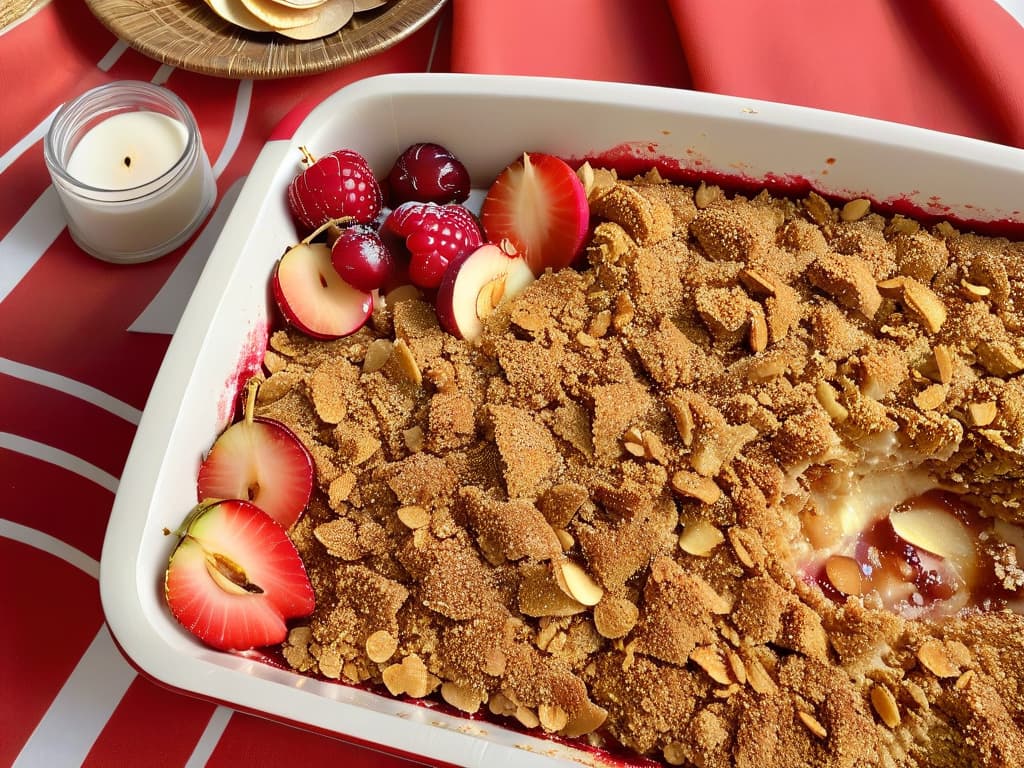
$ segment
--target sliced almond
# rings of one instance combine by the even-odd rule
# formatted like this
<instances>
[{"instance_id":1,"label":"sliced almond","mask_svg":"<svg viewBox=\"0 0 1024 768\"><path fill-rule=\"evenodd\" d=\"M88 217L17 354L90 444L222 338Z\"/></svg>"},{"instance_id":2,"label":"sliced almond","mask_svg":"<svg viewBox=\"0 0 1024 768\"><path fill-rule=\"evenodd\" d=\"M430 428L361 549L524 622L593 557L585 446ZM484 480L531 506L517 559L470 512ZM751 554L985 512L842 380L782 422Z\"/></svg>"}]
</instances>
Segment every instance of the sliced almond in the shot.
<instances>
[{"instance_id":1,"label":"sliced almond","mask_svg":"<svg viewBox=\"0 0 1024 768\"><path fill-rule=\"evenodd\" d=\"M825 566L826 575L835 588L845 595L863 595L863 579L860 565L851 557L835 555L827 560Z\"/></svg>"},{"instance_id":2,"label":"sliced almond","mask_svg":"<svg viewBox=\"0 0 1024 768\"><path fill-rule=\"evenodd\" d=\"M726 656L729 668L733 678L741 685L746 684L747 680L747 673L746 668L742 659L736 651L730 650Z\"/></svg>"},{"instance_id":3,"label":"sliced almond","mask_svg":"<svg viewBox=\"0 0 1024 768\"><path fill-rule=\"evenodd\" d=\"M431 515L428 509L418 505L409 505L398 508L397 515L400 521L407 527L414 530L429 525L431 519Z\"/></svg>"},{"instance_id":4,"label":"sliced almond","mask_svg":"<svg viewBox=\"0 0 1024 768\"><path fill-rule=\"evenodd\" d=\"M536 728L540 725L540 721L536 712L528 707L520 705L518 705L513 715L525 728L530 729Z\"/></svg>"},{"instance_id":5,"label":"sliced almond","mask_svg":"<svg viewBox=\"0 0 1024 768\"><path fill-rule=\"evenodd\" d=\"M948 385L952 379L954 370L954 361L953 354L949 347L943 344L935 346L933 353L940 383L944 385Z\"/></svg>"},{"instance_id":6,"label":"sliced almond","mask_svg":"<svg viewBox=\"0 0 1024 768\"><path fill-rule=\"evenodd\" d=\"M778 290L775 282L772 278L757 270L748 268L740 271L739 278L742 285L751 293L759 297L771 297L775 296Z\"/></svg>"},{"instance_id":7,"label":"sliced almond","mask_svg":"<svg viewBox=\"0 0 1024 768\"><path fill-rule=\"evenodd\" d=\"M923 667L938 677L943 678L957 677L960 673L950 660L941 642L937 640L929 640L922 644L917 653L917 658Z\"/></svg>"},{"instance_id":8,"label":"sliced almond","mask_svg":"<svg viewBox=\"0 0 1024 768\"><path fill-rule=\"evenodd\" d=\"M839 402L836 390L827 381L819 381L816 386L816 396L819 402L830 417L837 424L845 422L849 415L849 410Z\"/></svg>"},{"instance_id":9,"label":"sliced almond","mask_svg":"<svg viewBox=\"0 0 1024 768\"><path fill-rule=\"evenodd\" d=\"M946 388L940 384L933 384L916 394L913 400L914 404L922 411L929 411L934 410L940 406L945 401L946 395Z\"/></svg>"},{"instance_id":10,"label":"sliced almond","mask_svg":"<svg viewBox=\"0 0 1024 768\"><path fill-rule=\"evenodd\" d=\"M577 169L576 174L583 187L585 194L588 198L594 186L594 181L595 177L594 170L588 161L586 161Z\"/></svg>"},{"instance_id":11,"label":"sliced almond","mask_svg":"<svg viewBox=\"0 0 1024 768\"><path fill-rule=\"evenodd\" d=\"M725 537L722 531L703 518L686 523L683 533L679 536L679 546L683 551L695 556L705 557L710 555L714 549L724 541Z\"/></svg>"},{"instance_id":12,"label":"sliced almond","mask_svg":"<svg viewBox=\"0 0 1024 768\"><path fill-rule=\"evenodd\" d=\"M914 508L893 510L889 515L889 519L896 534L911 544L941 557L954 560L962 565L973 565L976 555L973 537L965 526L953 515L941 508L929 506L919 506Z\"/></svg>"},{"instance_id":13,"label":"sliced almond","mask_svg":"<svg viewBox=\"0 0 1024 768\"><path fill-rule=\"evenodd\" d=\"M961 280L960 285L962 289L962 294L970 301L979 301L988 297L991 293L991 289L987 286L975 284L969 282L965 280Z\"/></svg>"},{"instance_id":14,"label":"sliced almond","mask_svg":"<svg viewBox=\"0 0 1024 768\"><path fill-rule=\"evenodd\" d=\"M695 649L690 655L690 659L708 674L710 678L721 685L730 685L733 681L730 675L729 670L719 651L712 646L702 646Z\"/></svg>"},{"instance_id":15,"label":"sliced almond","mask_svg":"<svg viewBox=\"0 0 1024 768\"><path fill-rule=\"evenodd\" d=\"M467 686L457 684L451 681L447 681L441 685L440 692L442 697L447 703L464 712L471 714L476 713L485 699L479 692Z\"/></svg>"},{"instance_id":16,"label":"sliced almond","mask_svg":"<svg viewBox=\"0 0 1024 768\"><path fill-rule=\"evenodd\" d=\"M393 350L400 369L405 377L412 383L417 386L421 386L423 380L421 371L410 348L404 340L400 339L393 344Z\"/></svg>"},{"instance_id":17,"label":"sliced almond","mask_svg":"<svg viewBox=\"0 0 1024 768\"><path fill-rule=\"evenodd\" d=\"M376 371L384 367L390 358L393 350L393 342L387 339L376 339L368 345L363 361L362 369L364 373L368 373Z\"/></svg>"},{"instance_id":18,"label":"sliced almond","mask_svg":"<svg viewBox=\"0 0 1024 768\"><path fill-rule=\"evenodd\" d=\"M844 204L839 213L840 219L846 222L851 222L856 221L862 218L870 211L871 205L870 200L863 198L851 200Z\"/></svg>"},{"instance_id":19,"label":"sliced almond","mask_svg":"<svg viewBox=\"0 0 1024 768\"><path fill-rule=\"evenodd\" d=\"M556 579L560 588L571 597L583 605L588 606L594 606L599 603L604 593L602 589L580 565L569 559L555 566Z\"/></svg>"},{"instance_id":20,"label":"sliced almond","mask_svg":"<svg viewBox=\"0 0 1024 768\"><path fill-rule=\"evenodd\" d=\"M751 659L746 662L747 679L752 689L759 694L766 694L774 692L777 686L764 666L758 659Z\"/></svg>"},{"instance_id":21,"label":"sliced almond","mask_svg":"<svg viewBox=\"0 0 1024 768\"><path fill-rule=\"evenodd\" d=\"M908 280L904 292L904 305L930 333L938 333L945 321L947 314L946 308L942 301L931 289L916 281Z\"/></svg>"},{"instance_id":22,"label":"sliced almond","mask_svg":"<svg viewBox=\"0 0 1024 768\"><path fill-rule=\"evenodd\" d=\"M769 331L764 312L758 306L756 310L751 312L748 339L749 344L752 352L757 353L761 352L767 348L769 340Z\"/></svg>"},{"instance_id":23,"label":"sliced almond","mask_svg":"<svg viewBox=\"0 0 1024 768\"><path fill-rule=\"evenodd\" d=\"M992 401L977 403L972 403L968 405L967 410L972 425L980 427L988 426L994 422L998 412L996 403Z\"/></svg>"},{"instance_id":24,"label":"sliced almond","mask_svg":"<svg viewBox=\"0 0 1024 768\"><path fill-rule=\"evenodd\" d=\"M708 505L713 504L718 501L722 494L721 489L712 478L702 476L694 472L681 470L673 474L669 484L675 492L682 496L699 500Z\"/></svg>"},{"instance_id":25,"label":"sliced almond","mask_svg":"<svg viewBox=\"0 0 1024 768\"><path fill-rule=\"evenodd\" d=\"M828 734L827 729L812 715L803 711L798 711L798 717L803 724L812 734L821 739L827 738Z\"/></svg>"},{"instance_id":26,"label":"sliced almond","mask_svg":"<svg viewBox=\"0 0 1024 768\"><path fill-rule=\"evenodd\" d=\"M891 729L895 729L901 722L901 717L897 701L887 686L876 684L871 688L870 697L872 706L884 724Z\"/></svg>"},{"instance_id":27,"label":"sliced almond","mask_svg":"<svg viewBox=\"0 0 1024 768\"><path fill-rule=\"evenodd\" d=\"M542 704L537 708L537 713L540 724L544 729L550 732L557 732L562 730L568 723L569 718L566 711L556 704Z\"/></svg>"},{"instance_id":28,"label":"sliced almond","mask_svg":"<svg viewBox=\"0 0 1024 768\"><path fill-rule=\"evenodd\" d=\"M404 442L407 449L413 453L419 453L424 449L425 443L425 437L422 427L418 425L408 428L402 432Z\"/></svg>"},{"instance_id":29,"label":"sliced almond","mask_svg":"<svg viewBox=\"0 0 1024 768\"><path fill-rule=\"evenodd\" d=\"M398 641L391 633L385 630L378 630L368 636L365 642L365 650L370 660L376 663L383 663L392 657L398 648Z\"/></svg>"},{"instance_id":30,"label":"sliced almond","mask_svg":"<svg viewBox=\"0 0 1024 768\"><path fill-rule=\"evenodd\" d=\"M976 674L973 669L969 669L960 675L953 685L956 690L963 690L972 682Z\"/></svg>"}]
</instances>

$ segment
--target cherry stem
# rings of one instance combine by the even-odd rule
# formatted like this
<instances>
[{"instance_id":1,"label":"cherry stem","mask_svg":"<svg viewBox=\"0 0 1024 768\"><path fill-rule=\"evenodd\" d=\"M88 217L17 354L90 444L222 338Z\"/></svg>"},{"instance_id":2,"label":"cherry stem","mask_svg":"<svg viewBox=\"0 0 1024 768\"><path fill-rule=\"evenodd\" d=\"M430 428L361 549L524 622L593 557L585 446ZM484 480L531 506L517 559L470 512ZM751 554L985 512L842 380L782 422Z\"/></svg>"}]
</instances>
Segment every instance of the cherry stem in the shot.
<instances>
[{"instance_id":1,"label":"cherry stem","mask_svg":"<svg viewBox=\"0 0 1024 768\"><path fill-rule=\"evenodd\" d=\"M305 146L300 146L299 149L303 156L302 162L307 165L311 165L316 162L315 158L308 150Z\"/></svg>"},{"instance_id":2,"label":"cherry stem","mask_svg":"<svg viewBox=\"0 0 1024 768\"><path fill-rule=\"evenodd\" d=\"M245 389L245 403L243 407L243 416L246 424L250 425L253 423L256 398L260 384L257 377L253 376L246 382Z\"/></svg>"},{"instance_id":3,"label":"cherry stem","mask_svg":"<svg viewBox=\"0 0 1024 768\"><path fill-rule=\"evenodd\" d=\"M301 240L301 244L308 244L320 234L332 226L345 226L354 222L354 218L350 216L347 216L329 220L321 225L311 233Z\"/></svg>"}]
</instances>

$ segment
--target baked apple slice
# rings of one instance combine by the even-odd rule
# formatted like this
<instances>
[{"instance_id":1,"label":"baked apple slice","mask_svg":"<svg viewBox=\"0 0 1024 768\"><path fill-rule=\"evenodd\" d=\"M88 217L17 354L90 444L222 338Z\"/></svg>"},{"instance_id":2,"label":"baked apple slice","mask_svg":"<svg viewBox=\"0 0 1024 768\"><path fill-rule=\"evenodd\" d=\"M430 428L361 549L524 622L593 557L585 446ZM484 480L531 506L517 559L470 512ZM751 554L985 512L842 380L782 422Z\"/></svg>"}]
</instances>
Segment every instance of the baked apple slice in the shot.
<instances>
[{"instance_id":1,"label":"baked apple slice","mask_svg":"<svg viewBox=\"0 0 1024 768\"><path fill-rule=\"evenodd\" d=\"M301 441L283 424L275 420L253 417L257 382L251 378L246 387L245 417L228 427L216 440L200 466L197 485L198 500L238 499L252 502L287 530L296 521L308 504L312 491L314 472L312 457Z\"/></svg>"}]
</instances>

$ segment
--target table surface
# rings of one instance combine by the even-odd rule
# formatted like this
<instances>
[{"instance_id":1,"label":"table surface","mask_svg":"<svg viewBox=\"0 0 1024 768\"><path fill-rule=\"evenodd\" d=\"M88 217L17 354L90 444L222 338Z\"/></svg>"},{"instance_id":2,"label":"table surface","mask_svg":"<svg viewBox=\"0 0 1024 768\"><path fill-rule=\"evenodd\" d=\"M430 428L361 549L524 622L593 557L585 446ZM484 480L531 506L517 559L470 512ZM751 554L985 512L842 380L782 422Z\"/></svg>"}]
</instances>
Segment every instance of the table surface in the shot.
<instances>
[{"instance_id":1,"label":"table surface","mask_svg":"<svg viewBox=\"0 0 1024 768\"><path fill-rule=\"evenodd\" d=\"M141 55L107 31L79 0L39 0L31 12L0 31L0 92L5 96L0 131L0 597L6 630L0 640L0 766L327 764L399 766L409 762L161 689L141 676L120 656L104 624L97 581L105 525L134 432L174 326L237 189L275 126L288 115L296 118L346 83L384 72L456 71L557 76L665 85L787 102L883 118L1024 148L1024 75L1018 61L1024 45L1024 0L860 0L855 4L810 0L557 0L454 0L419 32L377 56L322 75L271 81L215 79L162 65ZM118 79L141 79L164 85L182 97L195 113L217 178L218 204L196 237L176 252L148 264L118 267L89 258L69 238L42 159L41 140L59 104L96 85Z\"/></svg>"}]
</instances>

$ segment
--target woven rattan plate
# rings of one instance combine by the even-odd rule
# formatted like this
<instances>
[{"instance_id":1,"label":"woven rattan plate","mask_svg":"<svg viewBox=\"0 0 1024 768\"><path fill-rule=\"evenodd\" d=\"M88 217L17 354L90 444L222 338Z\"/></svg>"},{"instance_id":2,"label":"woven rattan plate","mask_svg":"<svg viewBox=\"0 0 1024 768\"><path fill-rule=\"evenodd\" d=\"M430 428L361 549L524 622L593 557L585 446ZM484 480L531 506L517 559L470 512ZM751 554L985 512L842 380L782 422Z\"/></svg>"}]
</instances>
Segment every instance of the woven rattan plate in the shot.
<instances>
[{"instance_id":1,"label":"woven rattan plate","mask_svg":"<svg viewBox=\"0 0 1024 768\"><path fill-rule=\"evenodd\" d=\"M85 0L93 13L108 29L135 49L166 64L204 74L236 78L269 79L324 72L367 57L386 49L416 31L444 5L445 0L395 0L379 9L358 14L339 32L319 40L299 42L269 33L254 33L234 26L215 15L202 0Z\"/></svg>"}]
</instances>

